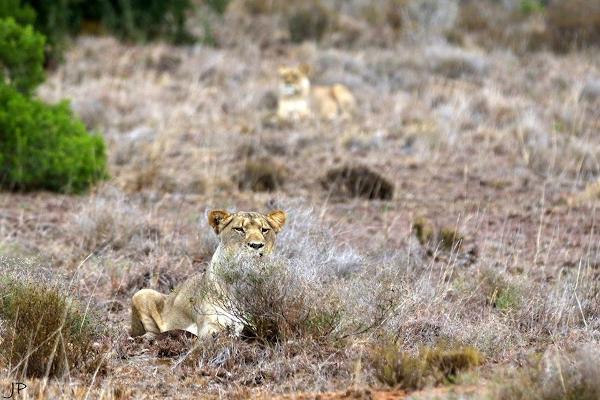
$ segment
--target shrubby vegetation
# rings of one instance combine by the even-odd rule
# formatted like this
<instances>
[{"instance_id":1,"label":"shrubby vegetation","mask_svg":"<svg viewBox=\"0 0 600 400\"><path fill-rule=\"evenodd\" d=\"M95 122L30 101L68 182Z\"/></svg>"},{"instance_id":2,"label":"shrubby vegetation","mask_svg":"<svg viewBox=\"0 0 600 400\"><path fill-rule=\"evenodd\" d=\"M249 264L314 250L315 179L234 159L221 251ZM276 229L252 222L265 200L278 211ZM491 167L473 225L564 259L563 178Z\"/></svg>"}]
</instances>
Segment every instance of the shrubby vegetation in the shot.
<instances>
[{"instance_id":1,"label":"shrubby vegetation","mask_svg":"<svg viewBox=\"0 0 600 400\"><path fill-rule=\"evenodd\" d=\"M47 38L46 54L50 63L60 60L69 36L81 33L111 33L125 40L143 41L161 38L176 43L182 43L192 39L185 26L186 14L192 7L192 2L188 0L163 1L159 0L145 1L140 0L122 1L100 0L83 1L75 0L48 1L40 0L3 0L0 5L0 18L12 16L19 24L32 26ZM209 6L221 13L225 11L228 2L211 0Z\"/></svg>"},{"instance_id":2,"label":"shrubby vegetation","mask_svg":"<svg viewBox=\"0 0 600 400\"><path fill-rule=\"evenodd\" d=\"M12 190L33 190L42 189L65 192L81 192L97 181L106 177L106 158L104 141L100 136L90 135L86 130L84 124L73 116L66 102L55 105L48 105L38 100L28 98L10 86L0 85L0 130L2 137L0 144L0 187Z\"/></svg>"},{"instance_id":3,"label":"shrubby vegetation","mask_svg":"<svg viewBox=\"0 0 600 400\"><path fill-rule=\"evenodd\" d=\"M372 357L376 372L376 376L379 381L392 387L399 386L404 389L413 390L422 388L428 385L435 385L451 383L455 382L459 374L467 371L482 364L483 357L478 350L468 346L450 346L442 344L432 347L425 347L420 350L417 355L401 352L395 345L390 343L374 350Z\"/></svg>"},{"instance_id":4,"label":"shrubby vegetation","mask_svg":"<svg viewBox=\"0 0 600 400\"><path fill-rule=\"evenodd\" d=\"M0 19L0 67L0 80L4 83L12 86L22 93L28 94L44 80L43 62L44 56L44 37L40 34L34 31L31 26L22 26L16 23L14 19L10 18Z\"/></svg>"},{"instance_id":5,"label":"shrubby vegetation","mask_svg":"<svg viewBox=\"0 0 600 400\"><path fill-rule=\"evenodd\" d=\"M59 377L76 367L89 367L93 370L99 366L100 359L93 347L94 341L99 339L99 324L91 315L84 311L84 307L68 296L58 283L45 283L28 279L17 279L11 274L4 271L0 273L0 319L4 324L0 346L0 360L8 365L12 373L19 377ZM17 262L2 258L0 263L3 267Z\"/></svg>"},{"instance_id":6,"label":"shrubby vegetation","mask_svg":"<svg viewBox=\"0 0 600 400\"><path fill-rule=\"evenodd\" d=\"M560 352L556 350L548 350L543 355L531 358L523 368L512 372L509 377L508 382L500 385L494 397L498 400L523 400L527 399L556 400L562 399L571 400L590 400L600 398L600 352L596 346L586 345L571 351Z\"/></svg>"},{"instance_id":7,"label":"shrubby vegetation","mask_svg":"<svg viewBox=\"0 0 600 400\"><path fill-rule=\"evenodd\" d=\"M44 80L44 36L34 31L30 25L25 26L19 25L11 16L0 20L0 187L12 190L30 190L43 189L66 192L81 192L100 179L106 177L106 159L104 142L101 137L89 134L82 122L74 117L67 103L49 105L30 97L34 90ZM32 15L29 8L15 8L20 19L26 20ZM0 12L7 12L6 5Z\"/></svg>"},{"instance_id":8,"label":"shrubby vegetation","mask_svg":"<svg viewBox=\"0 0 600 400\"><path fill-rule=\"evenodd\" d=\"M217 286L206 294L244 323L245 334L266 343L279 343L294 339L311 340L320 343L336 343L349 337L375 331L389 319L400 301L393 282L373 285L369 294L358 298L357 294L371 277L362 273L351 274L343 281L336 279L333 263L309 257L292 260L282 257L275 257L265 260L248 259L243 257L235 257L219 264L215 270ZM389 279L393 272L386 269L381 273Z\"/></svg>"}]
</instances>

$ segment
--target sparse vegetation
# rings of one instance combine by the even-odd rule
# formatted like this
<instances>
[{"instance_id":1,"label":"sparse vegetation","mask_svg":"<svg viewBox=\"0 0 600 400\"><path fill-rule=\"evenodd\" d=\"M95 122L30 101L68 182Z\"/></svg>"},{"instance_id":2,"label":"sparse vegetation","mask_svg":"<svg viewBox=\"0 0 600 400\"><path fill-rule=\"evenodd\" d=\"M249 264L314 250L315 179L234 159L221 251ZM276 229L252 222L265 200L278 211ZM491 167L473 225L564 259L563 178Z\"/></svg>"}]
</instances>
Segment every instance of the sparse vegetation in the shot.
<instances>
[{"instance_id":1,"label":"sparse vegetation","mask_svg":"<svg viewBox=\"0 0 600 400\"><path fill-rule=\"evenodd\" d=\"M6 326L0 346L0 356L9 368L10 373L18 377L60 377L74 368L89 367L92 372L99 367L100 358L93 346L95 340L98 340L100 332L97 323L90 314L85 312L84 307L66 295L63 289L57 286L47 286L39 282L18 282L0 271L0 318Z\"/></svg>"},{"instance_id":2,"label":"sparse vegetation","mask_svg":"<svg viewBox=\"0 0 600 400\"><path fill-rule=\"evenodd\" d=\"M119 250L127 247L136 249L136 251L150 252L156 246L156 242L160 240L161 234L159 230L150 223L148 215L144 215L139 209L131 205L120 195L116 193L114 199L92 199L89 204L84 205L74 219L74 232L83 249L87 252L98 252L106 249Z\"/></svg>"},{"instance_id":3,"label":"sparse vegetation","mask_svg":"<svg viewBox=\"0 0 600 400\"><path fill-rule=\"evenodd\" d=\"M566 1L552 2L548 7L546 20L548 27L552 48L558 51L567 51L575 47L579 47L598 46L600 42L600 5L597 1L591 0L564 0Z\"/></svg>"},{"instance_id":4,"label":"sparse vegetation","mask_svg":"<svg viewBox=\"0 0 600 400\"><path fill-rule=\"evenodd\" d=\"M319 282L303 275L303 271L298 266L282 260L258 262L237 259L223 263L215 273L225 291L206 294L212 298L216 298L217 303L225 307L244 323L245 334L268 343L277 343L299 338L321 341L341 336L345 332L339 332L344 318L343 306L333 287L321 286Z\"/></svg>"},{"instance_id":5,"label":"sparse vegetation","mask_svg":"<svg viewBox=\"0 0 600 400\"><path fill-rule=\"evenodd\" d=\"M243 170L236 178L239 188L243 190L251 190L259 192L274 191L280 188L285 181L285 170L284 166L268 158L261 158L257 159L247 159Z\"/></svg>"},{"instance_id":6,"label":"sparse vegetation","mask_svg":"<svg viewBox=\"0 0 600 400\"><path fill-rule=\"evenodd\" d=\"M307 40L312 40L317 41L321 39L326 31L332 23L332 13L325 7L321 4L320 0L311 0L300 4L290 7L287 18L288 28L291 41L296 43L300 43Z\"/></svg>"},{"instance_id":7,"label":"sparse vegetation","mask_svg":"<svg viewBox=\"0 0 600 400\"><path fill-rule=\"evenodd\" d=\"M433 225L429 220L424 217L417 217L413 222L412 227L418 240L420 244L425 245L429 243L434 240L434 236L435 232L434 231L435 227Z\"/></svg>"},{"instance_id":8,"label":"sparse vegetation","mask_svg":"<svg viewBox=\"0 0 600 400\"><path fill-rule=\"evenodd\" d=\"M582 347L570 352L560 352L556 350L550 350L536 360L530 360L528 364L524 369L512 372L509 383L500 384L495 398L499 400L522 400L526 399L555 400L563 399L568 400L586 400L597 399L600 395L600 354L596 347Z\"/></svg>"},{"instance_id":9,"label":"sparse vegetation","mask_svg":"<svg viewBox=\"0 0 600 400\"><path fill-rule=\"evenodd\" d=\"M520 399L597 398L597 355L600 308L598 225L600 150L597 83L600 72L590 7L571 34L551 33L553 7L570 7L578 2L381 0L376 8L364 0L319 0L328 20L320 25L319 11L301 16L295 43L291 39L290 16L313 2L249 0L198 2L196 11L186 13L186 28L199 38L206 30L216 45L175 46L169 41L138 43L96 21L82 19L73 26L87 34L65 41L64 63L44 71L47 79L38 86L25 82L36 74L23 73L24 91L16 90L10 68L2 68L4 100L0 120L1 161L0 254L33 259L34 268L10 268L0 261L0 276L11 276L10 285L23 284L21 304L28 298L48 309L66 307L74 316L109 328L105 333L92 332L91 350L53 367L54 378L27 380L30 398L173 398L201 396L220 398L331 398L405 396L442 397ZM221 277L229 290L220 297L246 324L240 338L229 331L199 341L180 331L149 338L127 338L132 293L143 287L169 294L188 276L204 271L216 247L216 237L206 222L206 209L285 210L289 219L278 237L274 258L229 265ZM356 111L345 118L325 120L316 116L280 124L271 118L279 96L278 66L310 64L312 87L340 83L357 97ZM106 167L52 176L46 168L89 161L98 137L88 134L62 104L50 106L67 97L91 129L102 129ZM14 324L2 314L0 321L0 391L3 395L20 373L29 375L7 351ZM0 15L41 29L24 2L0 3ZM8 183L20 170L14 165L31 165L37 185ZM47 132L81 137L81 146L68 146ZM33 306L50 330L58 319ZM0 304L8 293L8 281L0 283ZM87 191L109 169L111 178ZM566 9L556 18L569 20L575 11ZM35 140L34 150L20 153L21 146ZM56 153L45 159L42 144ZM83 183L78 191L70 184L77 178ZM46 7L72 4L44 2ZM68 194L38 191L52 188Z\"/></svg>"},{"instance_id":10,"label":"sparse vegetation","mask_svg":"<svg viewBox=\"0 0 600 400\"><path fill-rule=\"evenodd\" d=\"M321 181L324 188L339 195L350 197L361 197L373 200L377 199L388 200L392 198L394 193L394 188L393 184L381 175L362 165L356 166L346 166L329 170L326 175Z\"/></svg>"},{"instance_id":11,"label":"sparse vegetation","mask_svg":"<svg viewBox=\"0 0 600 400\"><path fill-rule=\"evenodd\" d=\"M417 355L400 352L394 344L388 344L374 351L373 358L377 379L389 386L412 390L421 389L428 385L437 385L454 382L458 375L480 365L483 361L483 356L475 349L470 347L439 345L435 347L427 347L420 349Z\"/></svg>"},{"instance_id":12,"label":"sparse vegetation","mask_svg":"<svg viewBox=\"0 0 600 400\"><path fill-rule=\"evenodd\" d=\"M464 240L463 236L458 232L456 228L450 227L445 227L440 230L439 235L439 241L442 248L448 250L458 249L462 244Z\"/></svg>"}]
</instances>

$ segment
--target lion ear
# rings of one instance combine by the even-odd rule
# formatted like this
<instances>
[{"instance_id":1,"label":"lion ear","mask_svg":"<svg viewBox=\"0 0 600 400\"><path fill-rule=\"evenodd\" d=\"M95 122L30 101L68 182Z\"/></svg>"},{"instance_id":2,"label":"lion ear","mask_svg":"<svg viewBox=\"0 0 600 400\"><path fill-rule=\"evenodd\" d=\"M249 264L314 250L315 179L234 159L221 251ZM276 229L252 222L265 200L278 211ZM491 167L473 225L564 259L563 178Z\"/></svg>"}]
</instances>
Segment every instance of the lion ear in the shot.
<instances>
[{"instance_id":1,"label":"lion ear","mask_svg":"<svg viewBox=\"0 0 600 400\"><path fill-rule=\"evenodd\" d=\"M309 64L303 63L304 64L300 64L298 68L300 72L306 76L309 76L311 72L311 68Z\"/></svg>"},{"instance_id":2,"label":"lion ear","mask_svg":"<svg viewBox=\"0 0 600 400\"><path fill-rule=\"evenodd\" d=\"M231 217L231 215L229 212L222 210L213 210L208 213L208 221L210 225L213 229L217 235L220 234L222 228L221 226L224 221Z\"/></svg>"},{"instance_id":3,"label":"lion ear","mask_svg":"<svg viewBox=\"0 0 600 400\"><path fill-rule=\"evenodd\" d=\"M285 225L286 219L286 214L284 211L278 210L276 211L270 212L267 216L267 220L276 233L280 232L284 225Z\"/></svg>"}]
</instances>

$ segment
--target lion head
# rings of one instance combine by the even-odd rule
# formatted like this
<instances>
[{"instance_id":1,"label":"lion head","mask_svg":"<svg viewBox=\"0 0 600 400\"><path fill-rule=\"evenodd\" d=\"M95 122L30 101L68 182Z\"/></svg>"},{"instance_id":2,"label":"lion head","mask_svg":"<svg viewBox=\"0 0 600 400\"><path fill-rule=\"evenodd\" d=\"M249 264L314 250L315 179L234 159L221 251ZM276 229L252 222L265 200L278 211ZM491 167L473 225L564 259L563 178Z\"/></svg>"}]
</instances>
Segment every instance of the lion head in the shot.
<instances>
[{"instance_id":1,"label":"lion head","mask_svg":"<svg viewBox=\"0 0 600 400\"><path fill-rule=\"evenodd\" d=\"M280 80L279 87L280 97L284 98L291 97L308 97L310 90L310 82L308 78L310 67L304 64L297 67L280 67L278 71Z\"/></svg>"},{"instance_id":2,"label":"lion head","mask_svg":"<svg viewBox=\"0 0 600 400\"><path fill-rule=\"evenodd\" d=\"M286 213L282 211L274 211L265 215L255 212L240 212L232 213L222 210L214 210L209 212L208 217L208 222L220 239L220 248L231 254L247 253L253 255L261 256L270 254L273 250L277 234L282 230L286 220Z\"/></svg>"}]
</instances>

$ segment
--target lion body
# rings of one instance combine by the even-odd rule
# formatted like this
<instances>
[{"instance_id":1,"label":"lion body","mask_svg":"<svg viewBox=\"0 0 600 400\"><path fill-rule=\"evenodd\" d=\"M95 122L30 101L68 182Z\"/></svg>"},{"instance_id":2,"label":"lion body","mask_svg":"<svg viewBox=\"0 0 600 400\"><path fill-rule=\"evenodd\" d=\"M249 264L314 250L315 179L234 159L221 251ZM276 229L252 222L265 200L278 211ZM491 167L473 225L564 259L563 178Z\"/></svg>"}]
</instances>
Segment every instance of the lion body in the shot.
<instances>
[{"instance_id":1,"label":"lion body","mask_svg":"<svg viewBox=\"0 0 600 400\"><path fill-rule=\"evenodd\" d=\"M308 76L308 67L304 66L291 68L283 67L279 70L280 79L277 114L280 119L287 120L301 119L316 114L325 119L333 119L347 117L352 114L356 106L356 101L351 91L343 85L339 84L328 86L311 86Z\"/></svg>"},{"instance_id":2,"label":"lion body","mask_svg":"<svg viewBox=\"0 0 600 400\"><path fill-rule=\"evenodd\" d=\"M285 213L278 211L265 215L257 213L240 212L233 214L222 211L212 211L209 215L209 222L220 238L220 243L206 271L192 276L185 281L171 293L167 295L151 289L142 289L135 293L132 299L131 328L131 336L138 336L147 334L151 336L171 330L184 330L201 337L230 328L237 333L241 332L242 323L230 312L211 299L211 293L218 293L221 289L214 274L215 266L225 258L243 253L252 256L261 256L270 254L274 246L276 235L285 223Z\"/></svg>"}]
</instances>

